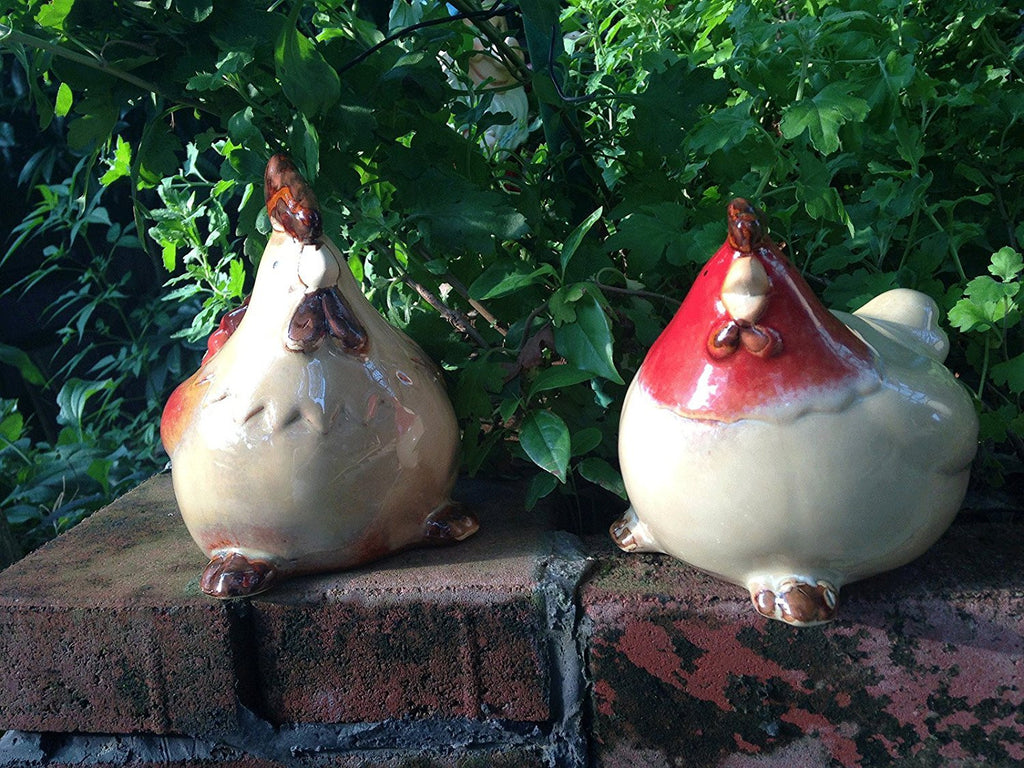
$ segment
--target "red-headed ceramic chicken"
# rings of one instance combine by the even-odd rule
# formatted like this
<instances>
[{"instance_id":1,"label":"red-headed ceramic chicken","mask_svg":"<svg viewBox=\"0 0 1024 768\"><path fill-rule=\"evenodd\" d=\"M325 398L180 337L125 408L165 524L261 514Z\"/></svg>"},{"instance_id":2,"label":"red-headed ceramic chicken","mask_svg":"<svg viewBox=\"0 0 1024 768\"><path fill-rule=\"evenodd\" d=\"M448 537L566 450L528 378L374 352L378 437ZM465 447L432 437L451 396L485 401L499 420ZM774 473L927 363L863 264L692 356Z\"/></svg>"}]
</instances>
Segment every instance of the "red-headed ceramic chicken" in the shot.
<instances>
[{"instance_id":1,"label":"red-headed ceramic chicken","mask_svg":"<svg viewBox=\"0 0 1024 768\"><path fill-rule=\"evenodd\" d=\"M287 157L277 154L266 167L265 192L273 231L260 262L251 296L245 307L227 315L208 342L208 352L199 370L172 393L161 419L161 438L170 457L173 487L185 525L210 560L200 579L201 590L216 598L256 595L289 574L350 568L412 546L463 540L478 530L476 518L449 501L457 470L458 427L439 372L415 343L388 323L365 300L337 247L323 234L316 197Z\"/></svg>"},{"instance_id":2,"label":"red-headed ceramic chicken","mask_svg":"<svg viewBox=\"0 0 1024 768\"><path fill-rule=\"evenodd\" d=\"M672 322L654 344L628 390L621 417L619 455L631 507L610 531L623 551L663 552L748 589L757 612L801 627L833 620L841 586L905 563L923 553L947 528L963 502L979 426L971 398L943 364L949 341L937 325L938 308L928 296L902 288L884 293L852 314L828 312L764 230L756 210L738 198L728 206L728 239L703 269Z\"/></svg>"}]
</instances>

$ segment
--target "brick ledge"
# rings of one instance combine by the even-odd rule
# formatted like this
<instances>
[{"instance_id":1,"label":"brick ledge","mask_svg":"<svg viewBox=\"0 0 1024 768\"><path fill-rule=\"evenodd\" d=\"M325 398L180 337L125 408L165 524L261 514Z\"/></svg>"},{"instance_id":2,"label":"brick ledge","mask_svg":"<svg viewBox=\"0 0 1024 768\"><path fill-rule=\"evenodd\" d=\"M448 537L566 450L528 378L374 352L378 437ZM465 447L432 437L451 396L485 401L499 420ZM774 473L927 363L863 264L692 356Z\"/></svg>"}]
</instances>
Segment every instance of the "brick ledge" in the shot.
<instances>
[{"instance_id":1,"label":"brick ledge","mask_svg":"<svg viewBox=\"0 0 1024 768\"><path fill-rule=\"evenodd\" d=\"M520 488L507 484L467 484L459 489L483 519L479 537L451 549L408 552L365 569L296 580L260 598L228 604L209 600L195 588L203 559L179 522L166 476L158 476L65 535L0 574L0 658L10 660L0 674L0 728L12 729L0 741L0 766L200 766L240 768L271 766L602 766L704 766L1015 765L1024 755L1024 525L971 522L965 515L927 555L900 570L845 588L839 621L826 628L797 631L754 615L743 592L665 557L620 554L603 535L583 540L551 529L546 516L522 513Z\"/></svg>"}]
</instances>

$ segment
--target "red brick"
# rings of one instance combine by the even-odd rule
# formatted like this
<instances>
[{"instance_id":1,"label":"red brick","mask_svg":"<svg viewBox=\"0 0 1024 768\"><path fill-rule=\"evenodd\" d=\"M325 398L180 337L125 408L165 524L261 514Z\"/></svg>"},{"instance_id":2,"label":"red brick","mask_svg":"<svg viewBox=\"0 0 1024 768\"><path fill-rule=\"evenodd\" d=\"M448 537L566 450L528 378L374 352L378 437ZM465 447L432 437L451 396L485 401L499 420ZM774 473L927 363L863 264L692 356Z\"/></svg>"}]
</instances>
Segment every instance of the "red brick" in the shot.
<instances>
[{"instance_id":1,"label":"red brick","mask_svg":"<svg viewBox=\"0 0 1024 768\"><path fill-rule=\"evenodd\" d=\"M623 766L846 766L908 764L1017 764L1024 760L1024 559L1021 527L980 524L956 525L934 549L909 567L844 588L839 620L826 628L795 629L755 615L743 590L718 581L664 556L616 554L602 542L593 544L601 562L581 596L589 638L589 668L595 764L607 768Z\"/></svg>"},{"instance_id":2,"label":"red brick","mask_svg":"<svg viewBox=\"0 0 1024 768\"><path fill-rule=\"evenodd\" d=\"M239 702L273 722L342 723L430 717L544 722L550 718L545 606L537 594L543 559L551 554L551 536L540 519L524 516L518 488L491 485L469 502L483 520L478 535L453 547L409 551L356 571L295 579L250 602L218 602L198 593L197 579L205 560L180 521L168 476L157 476L0 575L0 728L29 731L208 735L235 730Z\"/></svg>"},{"instance_id":3,"label":"red brick","mask_svg":"<svg viewBox=\"0 0 1024 768\"><path fill-rule=\"evenodd\" d=\"M185 533L174 504L168 476L155 477L77 527L0 573L0 728L42 731L152 732L204 732L225 727L235 716L234 671L225 608L197 593L196 576L205 559Z\"/></svg>"},{"instance_id":4,"label":"red brick","mask_svg":"<svg viewBox=\"0 0 1024 768\"><path fill-rule=\"evenodd\" d=\"M541 722L551 718L544 609L537 597L541 560L550 553L550 538L541 525L524 519L517 491L502 489L487 500L477 501L483 525L474 538L449 548L412 551L364 569L312 578L285 586L253 600L253 618L266 716L272 722L372 722L394 717L456 717Z\"/></svg>"}]
</instances>

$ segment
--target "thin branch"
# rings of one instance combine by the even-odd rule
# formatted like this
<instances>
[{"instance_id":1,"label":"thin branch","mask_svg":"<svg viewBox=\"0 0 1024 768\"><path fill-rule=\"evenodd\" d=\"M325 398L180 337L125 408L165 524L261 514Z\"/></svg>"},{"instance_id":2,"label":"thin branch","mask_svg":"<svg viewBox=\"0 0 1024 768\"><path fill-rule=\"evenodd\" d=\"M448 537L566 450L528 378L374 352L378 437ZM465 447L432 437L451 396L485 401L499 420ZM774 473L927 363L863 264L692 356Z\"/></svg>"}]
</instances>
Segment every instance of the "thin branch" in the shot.
<instances>
[{"instance_id":1,"label":"thin branch","mask_svg":"<svg viewBox=\"0 0 1024 768\"><path fill-rule=\"evenodd\" d=\"M446 272L443 277L446 282L469 303L472 308L495 330L503 336L507 335L507 329L478 301L470 297L468 290L464 284L450 272ZM422 244L418 243L415 248L420 257L425 261L429 261L432 257Z\"/></svg>"},{"instance_id":2,"label":"thin branch","mask_svg":"<svg viewBox=\"0 0 1024 768\"><path fill-rule=\"evenodd\" d=\"M490 9L478 11L471 9L445 17L423 21L401 29L385 38L336 69L339 75L364 61L379 50L393 42L409 35L421 29L450 23L457 20L468 20L473 21L475 25L486 24L486 18L511 13L511 9L499 8L502 0L498 0ZM502 46L510 51L507 45L502 40ZM488 28L494 29L491 25L487 24Z\"/></svg>"},{"instance_id":3,"label":"thin branch","mask_svg":"<svg viewBox=\"0 0 1024 768\"><path fill-rule=\"evenodd\" d=\"M511 65L510 71L519 83L528 83L532 74L523 61L522 56L516 53L505 41L504 37L494 26L489 23L488 19L500 13L494 10L500 5L501 0L497 2L487 11L476 11L464 0L449 0L450 5L461 12L448 18L465 18L471 21L477 29L500 54L503 61L507 66ZM508 9L504 10L502 14L509 13Z\"/></svg>"},{"instance_id":4,"label":"thin branch","mask_svg":"<svg viewBox=\"0 0 1024 768\"><path fill-rule=\"evenodd\" d=\"M484 320L494 329L504 337L507 333L507 329L499 323L496 317L492 314L478 301L474 299L469 295L468 290L463 283L450 273L444 275L446 281L451 285L453 289L463 297Z\"/></svg>"},{"instance_id":5,"label":"thin branch","mask_svg":"<svg viewBox=\"0 0 1024 768\"><path fill-rule=\"evenodd\" d=\"M678 306L682 303L677 299L663 294L643 290L635 289L622 288L605 284L595 280L590 281L598 288L603 291L640 297L657 299L671 303Z\"/></svg>"},{"instance_id":6,"label":"thin branch","mask_svg":"<svg viewBox=\"0 0 1024 768\"><path fill-rule=\"evenodd\" d=\"M522 339L517 352L517 359L521 356L526 345L530 339L530 330L533 323L538 316L547 309L550 304L546 301L533 309L526 319L524 326Z\"/></svg>"},{"instance_id":7,"label":"thin branch","mask_svg":"<svg viewBox=\"0 0 1024 768\"><path fill-rule=\"evenodd\" d=\"M411 287L447 321L458 330L471 338L482 349L490 348L486 341L475 328L464 314L445 305L443 301L431 291L413 278L408 273L399 263L393 251L382 243L376 242L373 246L374 250L388 259L401 276L404 282Z\"/></svg>"},{"instance_id":8,"label":"thin branch","mask_svg":"<svg viewBox=\"0 0 1024 768\"><path fill-rule=\"evenodd\" d=\"M88 56L68 49L60 45L13 29L6 25L0 24L0 45L13 43L46 51L55 55L109 75L124 82L128 83L146 92L155 94L175 103L212 114L217 114L208 107L198 102L168 95L157 85L110 65L103 59Z\"/></svg>"}]
</instances>

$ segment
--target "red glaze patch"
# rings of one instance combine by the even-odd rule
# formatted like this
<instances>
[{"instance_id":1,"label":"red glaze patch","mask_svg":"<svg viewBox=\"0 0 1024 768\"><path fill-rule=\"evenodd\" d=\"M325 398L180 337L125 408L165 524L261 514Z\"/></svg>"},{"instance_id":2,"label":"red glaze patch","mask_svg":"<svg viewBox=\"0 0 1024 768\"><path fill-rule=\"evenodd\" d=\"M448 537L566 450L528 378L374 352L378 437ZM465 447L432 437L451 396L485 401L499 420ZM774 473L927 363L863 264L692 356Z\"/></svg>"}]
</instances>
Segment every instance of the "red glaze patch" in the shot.
<instances>
[{"instance_id":1,"label":"red glaze patch","mask_svg":"<svg viewBox=\"0 0 1024 768\"><path fill-rule=\"evenodd\" d=\"M726 421L755 416L759 410L783 406L839 389L869 390L879 381L871 349L822 305L805 281L770 239L766 236L743 253L728 239L702 270L673 320L652 346L638 374L639 384L659 403L687 417ZM742 348L718 360L708 352L708 339L731 320L721 298L722 285L732 263L743 256L753 256L763 265L771 283L769 300L756 325L776 332L781 340L781 350L771 355L759 356ZM814 410L813 404L797 410Z\"/></svg>"},{"instance_id":2,"label":"red glaze patch","mask_svg":"<svg viewBox=\"0 0 1024 768\"><path fill-rule=\"evenodd\" d=\"M222 317L218 326L210 336L207 343L207 350L201 362L202 367L224 344L237 328L247 309L249 298L247 297L241 305L227 313Z\"/></svg>"},{"instance_id":3,"label":"red glaze patch","mask_svg":"<svg viewBox=\"0 0 1024 768\"><path fill-rule=\"evenodd\" d=\"M241 305L222 316L218 326L208 339L207 348L198 370L175 389L168 399L163 410L160 423L161 440L166 452L171 455L179 442L182 434L210 379L200 376L205 365L223 346L237 328L247 309L249 298L247 297Z\"/></svg>"},{"instance_id":4,"label":"red glaze patch","mask_svg":"<svg viewBox=\"0 0 1024 768\"><path fill-rule=\"evenodd\" d=\"M172 393L164 407L160 423L160 434L162 443L168 455L172 455L181 438L182 433L191 419L193 413L203 395L209 380L200 378L202 368L180 384Z\"/></svg>"}]
</instances>

